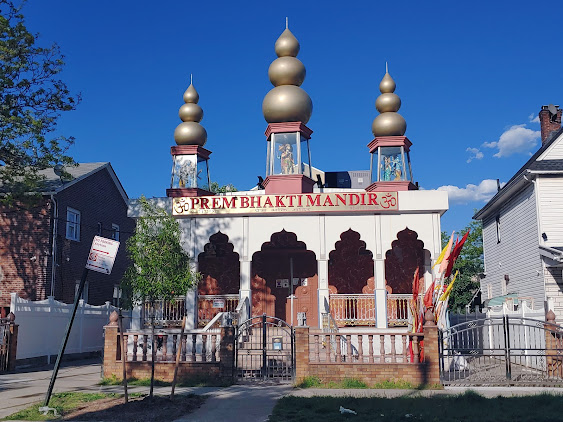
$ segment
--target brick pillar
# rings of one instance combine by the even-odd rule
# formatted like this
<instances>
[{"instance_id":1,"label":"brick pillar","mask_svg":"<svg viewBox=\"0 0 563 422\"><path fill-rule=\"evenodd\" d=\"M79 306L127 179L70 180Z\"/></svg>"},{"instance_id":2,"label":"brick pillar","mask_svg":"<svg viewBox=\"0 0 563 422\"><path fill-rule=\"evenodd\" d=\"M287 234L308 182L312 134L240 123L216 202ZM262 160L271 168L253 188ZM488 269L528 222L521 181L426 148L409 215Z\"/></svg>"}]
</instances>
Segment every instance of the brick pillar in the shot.
<instances>
[{"instance_id":1,"label":"brick pillar","mask_svg":"<svg viewBox=\"0 0 563 422\"><path fill-rule=\"evenodd\" d=\"M104 377L108 377L112 375L116 375L120 374L118 364L118 328L117 321L118 315L114 310L110 316L110 321L108 325L104 326L104 351L103 374Z\"/></svg>"},{"instance_id":2,"label":"brick pillar","mask_svg":"<svg viewBox=\"0 0 563 422\"><path fill-rule=\"evenodd\" d=\"M10 330L10 348L8 352L8 371L15 371L17 352L18 325L14 324L15 316L11 311L8 315L8 317L11 322L9 330Z\"/></svg>"},{"instance_id":3,"label":"brick pillar","mask_svg":"<svg viewBox=\"0 0 563 422\"><path fill-rule=\"evenodd\" d=\"M428 385L437 384L441 384L439 367L439 344L438 329L434 321L434 315L431 310L427 310L425 315L424 332L424 358L423 367L425 371L424 378L424 382Z\"/></svg>"},{"instance_id":4,"label":"brick pillar","mask_svg":"<svg viewBox=\"0 0 563 422\"><path fill-rule=\"evenodd\" d=\"M234 361L234 327L230 326L221 328L221 334L219 354L220 362L219 369L221 378L232 378L234 375L233 371Z\"/></svg>"},{"instance_id":5,"label":"brick pillar","mask_svg":"<svg viewBox=\"0 0 563 422\"><path fill-rule=\"evenodd\" d=\"M295 372L296 376L295 379L296 383L301 382L305 377L309 375L309 327L305 326L305 327L294 327L295 337L295 366L296 364Z\"/></svg>"},{"instance_id":6,"label":"brick pillar","mask_svg":"<svg viewBox=\"0 0 563 422\"><path fill-rule=\"evenodd\" d=\"M547 324L544 325L546 342L546 348L545 352L546 356L546 365L549 378L550 377L561 377L563 372L562 362L560 360L558 346L558 342L554 335L554 331L556 327L555 315L553 311L549 310L546 315L546 320Z\"/></svg>"}]
</instances>

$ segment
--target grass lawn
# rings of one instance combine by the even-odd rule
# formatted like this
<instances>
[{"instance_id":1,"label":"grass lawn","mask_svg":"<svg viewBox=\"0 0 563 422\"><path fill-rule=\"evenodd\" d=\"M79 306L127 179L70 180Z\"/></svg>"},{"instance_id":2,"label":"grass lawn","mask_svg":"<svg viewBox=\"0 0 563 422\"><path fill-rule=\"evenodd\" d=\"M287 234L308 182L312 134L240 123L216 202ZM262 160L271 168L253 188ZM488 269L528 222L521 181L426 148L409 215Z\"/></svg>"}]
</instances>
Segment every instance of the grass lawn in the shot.
<instances>
[{"instance_id":1,"label":"grass lawn","mask_svg":"<svg viewBox=\"0 0 563 422\"><path fill-rule=\"evenodd\" d=\"M320 421L324 422L343 421L424 421L503 422L538 422L549 421L558 422L563 420L563 397L548 394L532 396L504 398L503 397L485 398L473 392L467 392L461 395L423 397L417 396L386 399L387 398L321 397L306 398L296 397L284 397L278 401L269 420L271 422L309 422ZM356 411L358 415L341 414L339 410L340 406Z\"/></svg>"},{"instance_id":2,"label":"grass lawn","mask_svg":"<svg viewBox=\"0 0 563 422\"><path fill-rule=\"evenodd\" d=\"M122 395L109 393L91 393L69 392L53 394L48 407L57 409L57 417L51 409L45 416L38 410L44 404L38 403L6 417L1 420L14 420L37 421L51 420L82 421L130 422L170 422L188 414L199 407L205 400L205 396L187 395L176 395L173 401L167 396L155 396L151 398L144 394L134 393L129 395L129 402L124 404Z\"/></svg>"},{"instance_id":3,"label":"grass lawn","mask_svg":"<svg viewBox=\"0 0 563 422\"><path fill-rule=\"evenodd\" d=\"M206 377L192 377L190 378L184 378L178 381L176 385L178 387L226 387L232 385L232 381L218 378L211 379ZM98 385L111 386L122 385L122 379L113 375L111 377L103 378ZM143 386L147 387L150 386L150 378L136 379L138 378L128 378L128 386ZM160 387L171 386L172 383L155 379L154 384L155 387Z\"/></svg>"}]
</instances>

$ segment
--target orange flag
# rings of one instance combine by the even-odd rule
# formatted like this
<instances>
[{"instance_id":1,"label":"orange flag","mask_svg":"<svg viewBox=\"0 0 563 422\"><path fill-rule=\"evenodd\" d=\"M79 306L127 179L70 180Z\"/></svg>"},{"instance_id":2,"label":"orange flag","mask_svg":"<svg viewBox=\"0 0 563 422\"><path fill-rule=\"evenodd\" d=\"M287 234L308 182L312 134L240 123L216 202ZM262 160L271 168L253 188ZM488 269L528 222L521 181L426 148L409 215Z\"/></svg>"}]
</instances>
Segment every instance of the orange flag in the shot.
<instances>
[{"instance_id":1,"label":"orange flag","mask_svg":"<svg viewBox=\"0 0 563 422\"><path fill-rule=\"evenodd\" d=\"M447 277L451 274L453 267L453 265L458 257L465 242L470 232L470 230L469 229L458 243L456 240L456 244L454 247L449 259L448 266L446 270L445 277Z\"/></svg>"},{"instance_id":2,"label":"orange flag","mask_svg":"<svg viewBox=\"0 0 563 422\"><path fill-rule=\"evenodd\" d=\"M438 273L439 272L441 275L445 271L448 265L448 263L450 255L453 242L454 235L455 231L452 231L452 234L448 243L445 248L447 248L440 265Z\"/></svg>"}]
</instances>

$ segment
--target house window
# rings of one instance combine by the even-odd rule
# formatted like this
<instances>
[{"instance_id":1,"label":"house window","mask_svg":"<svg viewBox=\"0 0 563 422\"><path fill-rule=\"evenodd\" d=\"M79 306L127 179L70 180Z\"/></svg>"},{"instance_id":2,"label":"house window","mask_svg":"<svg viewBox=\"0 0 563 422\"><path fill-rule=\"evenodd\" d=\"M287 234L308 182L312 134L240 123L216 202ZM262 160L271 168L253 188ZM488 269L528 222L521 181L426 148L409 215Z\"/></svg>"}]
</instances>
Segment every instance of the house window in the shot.
<instances>
[{"instance_id":1,"label":"house window","mask_svg":"<svg viewBox=\"0 0 563 422\"><path fill-rule=\"evenodd\" d=\"M119 225L112 223L112 225L111 238L114 240L119 241L120 235L120 229Z\"/></svg>"},{"instance_id":2,"label":"house window","mask_svg":"<svg viewBox=\"0 0 563 422\"><path fill-rule=\"evenodd\" d=\"M87 280L84 285L84 287L80 299L84 300L85 303L88 303L88 299L89 283ZM77 295L80 283L80 280L76 280L75 287L75 297Z\"/></svg>"},{"instance_id":3,"label":"house window","mask_svg":"<svg viewBox=\"0 0 563 422\"><path fill-rule=\"evenodd\" d=\"M66 238L70 240L80 241L80 211L67 207L66 230Z\"/></svg>"},{"instance_id":4,"label":"house window","mask_svg":"<svg viewBox=\"0 0 563 422\"><path fill-rule=\"evenodd\" d=\"M103 226L102 222L98 222L97 225L97 234L98 236L102 236Z\"/></svg>"},{"instance_id":5,"label":"house window","mask_svg":"<svg viewBox=\"0 0 563 422\"><path fill-rule=\"evenodd\" d=\"M501 232L500 219L500 215L497 215L496 218L496 227L497 243L500 243L501 241Z\"/></svg>"}]
</instances>

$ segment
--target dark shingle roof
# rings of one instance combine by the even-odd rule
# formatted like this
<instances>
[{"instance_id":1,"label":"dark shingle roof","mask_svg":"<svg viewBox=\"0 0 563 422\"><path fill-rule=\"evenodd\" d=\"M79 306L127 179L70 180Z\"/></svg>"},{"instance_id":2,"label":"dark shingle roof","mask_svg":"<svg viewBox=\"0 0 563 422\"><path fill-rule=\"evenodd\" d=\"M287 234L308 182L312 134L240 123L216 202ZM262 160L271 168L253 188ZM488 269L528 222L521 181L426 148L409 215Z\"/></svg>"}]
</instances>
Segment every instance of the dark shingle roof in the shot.
<instances>
[{"instance_id":1,"label":"dark shingle roof","mask_svg":"<svg viewBox=\"0 0 563 422\"><path fill-rule=\"evenodd\" d=\"M563 159L556 159L554 160L547 160L537 161L530 164L528 168L531 170L542 171L563 171Z\"/></svg>"}]
</instances>

